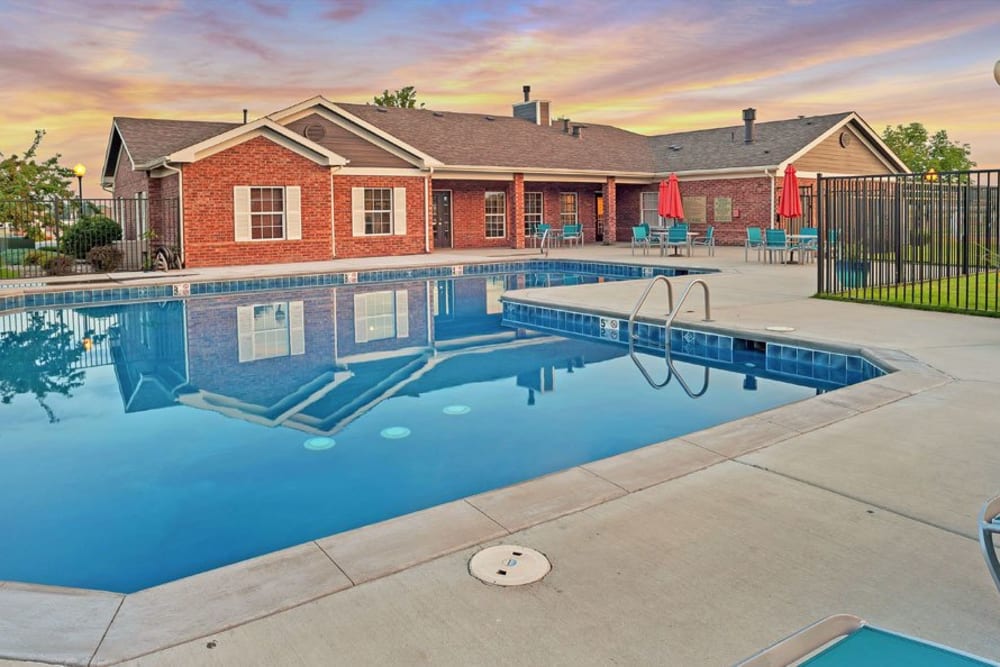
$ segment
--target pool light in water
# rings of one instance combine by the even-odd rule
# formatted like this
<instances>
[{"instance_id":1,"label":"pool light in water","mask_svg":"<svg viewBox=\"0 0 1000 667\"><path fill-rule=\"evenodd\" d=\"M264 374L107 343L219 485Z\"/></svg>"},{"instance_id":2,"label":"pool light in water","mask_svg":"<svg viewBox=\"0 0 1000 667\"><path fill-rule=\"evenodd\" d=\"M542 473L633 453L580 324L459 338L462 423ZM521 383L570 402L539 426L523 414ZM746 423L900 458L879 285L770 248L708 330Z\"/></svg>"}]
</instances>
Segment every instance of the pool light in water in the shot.
<instances>
[{"instance_id":1,"label":"pool light in water","mask_svg":"<svg viewBox=\"0 0 1000 667\"><path fill-rule=\"evenodd\" d=\"M303 445L305 449L312 451L321 451L329 449L335 445L335 441L333 438L325 437L313 437L306 440Z\"/></svg>"},{"instance_id":2,"label":"pool light in water","mask_svg":"<svg viewBox=\"0 0 1000 667\"><path fill-rule=\"evenodd\" d=\"M380 433L382 437L389 439L401 439L409 436L411 433L410 429L398 426L384 428Z\"/></svg>"},{"instance_id":3,"label":"pool light in water","mask_svg":"<svg viewBox=\"0 0 1000 667\"><path fill-rule=\"evenodd\" d=\"M450 405L442 409L442 412L446 415L462 415L467 414L471 411L471 407L464 405Z\"/></svg>"}]
</instances>

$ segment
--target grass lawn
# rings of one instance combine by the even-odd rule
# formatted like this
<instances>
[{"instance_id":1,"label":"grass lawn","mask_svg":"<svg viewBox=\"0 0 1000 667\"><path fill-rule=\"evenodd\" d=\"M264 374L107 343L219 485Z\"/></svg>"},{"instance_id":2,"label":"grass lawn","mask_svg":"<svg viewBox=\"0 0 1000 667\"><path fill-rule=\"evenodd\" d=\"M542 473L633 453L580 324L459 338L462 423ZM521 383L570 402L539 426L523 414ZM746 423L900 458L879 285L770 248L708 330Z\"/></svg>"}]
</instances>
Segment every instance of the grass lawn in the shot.
<instances>
[{"instance_id":1,"label":"grass lawn","mask_svg":"<svg viewBox=\"0 0 1000 667\"><path fill-rule=\"evenodd\" d=\"M904 307L1000 317L999 286L1000 272L988 272L966 277L935 280L918 283L880 287L857 288L834 294L820 296L835 300L855 301Z\"/></svg>"}]
</instances>

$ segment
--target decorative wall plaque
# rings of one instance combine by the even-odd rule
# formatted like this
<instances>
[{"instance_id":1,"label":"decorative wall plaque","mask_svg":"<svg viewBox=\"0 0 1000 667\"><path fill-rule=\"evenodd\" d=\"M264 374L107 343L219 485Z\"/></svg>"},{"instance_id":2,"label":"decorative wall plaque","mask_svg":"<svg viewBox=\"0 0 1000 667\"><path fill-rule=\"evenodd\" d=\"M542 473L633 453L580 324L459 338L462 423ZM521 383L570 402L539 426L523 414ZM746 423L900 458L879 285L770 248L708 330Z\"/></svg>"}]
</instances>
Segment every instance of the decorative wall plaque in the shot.
<instances>
[{"instance_id":1,"label":"decorative wall plaque","mask_svg":"<svg viewBox=\"0 0 1000 667\"><path fill-rule=\"evenodd\" d=\"M706 208L707 204L705 196L683 196L682 200L685 216L685 222L689 223L702 224L706 223Z\"/></svg>"},{"instance_id":2,"label":"decorative wall plaque","mask_svg":"<svg viewBox=\"0 0 1000 667\"><path fill-rule=\"evenodd\" d=\"M714 197L714 222L719 223L728 222L732 222L732 197Z\"/></svg>"}]
</instances>

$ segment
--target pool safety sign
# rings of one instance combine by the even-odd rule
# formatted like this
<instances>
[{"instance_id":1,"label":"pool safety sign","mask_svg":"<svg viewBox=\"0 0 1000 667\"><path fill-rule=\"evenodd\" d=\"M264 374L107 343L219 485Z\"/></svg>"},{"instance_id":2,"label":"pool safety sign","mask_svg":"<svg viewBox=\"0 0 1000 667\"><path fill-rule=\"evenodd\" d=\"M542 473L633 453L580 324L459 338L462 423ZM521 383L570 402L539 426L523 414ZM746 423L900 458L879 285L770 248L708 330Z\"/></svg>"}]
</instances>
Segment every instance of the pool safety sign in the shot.
<instances>
[{"instance_id":1,"label":"pool safety sign","mask_svg":"<svg viewBox=\"0 0 1000 667\"><path fill-rule=\"evenodd\" d=\"M599 317L600 333L600 338L609 340L618 341L620 337L620 321L616 318L611 318Z\"/></svg>"}]
</instances>

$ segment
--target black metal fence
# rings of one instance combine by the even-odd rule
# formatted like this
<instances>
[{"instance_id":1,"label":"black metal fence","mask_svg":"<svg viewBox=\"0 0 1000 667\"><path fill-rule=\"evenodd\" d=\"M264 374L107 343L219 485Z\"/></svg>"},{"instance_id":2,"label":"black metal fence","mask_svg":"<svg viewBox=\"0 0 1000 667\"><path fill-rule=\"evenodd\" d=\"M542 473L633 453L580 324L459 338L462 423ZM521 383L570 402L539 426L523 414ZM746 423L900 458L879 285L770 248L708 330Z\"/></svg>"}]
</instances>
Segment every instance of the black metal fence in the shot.
<instances>
[{"instance_id":1,"label":"black metal fence","mask_svg":"<svg viewBox=\"0 0 1000 667\"><path fill-rule=\"evenodd\" d=\"M1000 267L1000 170L817 178L819 242L818 292L849 299L974 312L1000 313L1000 289L997 278Z\"/></svg>"},{"instance_id":2,"label":"black metal fence","mask_svg":"<svg viewBox=\"0 0 1000 667\"><path fill-rule=\"evenodd\" d=\"M152 200L143 197L106 199L0 200L0 278L18 278L98 272L133 271L173 268L178 266L181 246L179 204L177 198Z\"/></svg>"}]
</instances>

